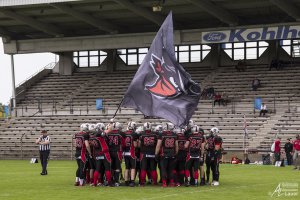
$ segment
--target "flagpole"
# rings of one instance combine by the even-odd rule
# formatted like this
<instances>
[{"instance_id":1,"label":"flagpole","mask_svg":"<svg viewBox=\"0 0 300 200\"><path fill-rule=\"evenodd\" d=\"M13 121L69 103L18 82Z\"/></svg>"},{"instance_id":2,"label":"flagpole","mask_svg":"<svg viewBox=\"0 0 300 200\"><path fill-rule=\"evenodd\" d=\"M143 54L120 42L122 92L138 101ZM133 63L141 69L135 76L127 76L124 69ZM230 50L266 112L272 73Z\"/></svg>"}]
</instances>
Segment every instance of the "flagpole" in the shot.
<instances>
[{"instance_id":1,"label":"flagpole","mask_svg":"<svg viewBox=\"0 0 300 200\"><path fill-rule=\"evenodd\" d=\"M124 99L124 96L118 106L117 110L116 110L114 115L113 118L114 119L118 111L119 110L122 103Z\"/></svg>"}]
</instances>

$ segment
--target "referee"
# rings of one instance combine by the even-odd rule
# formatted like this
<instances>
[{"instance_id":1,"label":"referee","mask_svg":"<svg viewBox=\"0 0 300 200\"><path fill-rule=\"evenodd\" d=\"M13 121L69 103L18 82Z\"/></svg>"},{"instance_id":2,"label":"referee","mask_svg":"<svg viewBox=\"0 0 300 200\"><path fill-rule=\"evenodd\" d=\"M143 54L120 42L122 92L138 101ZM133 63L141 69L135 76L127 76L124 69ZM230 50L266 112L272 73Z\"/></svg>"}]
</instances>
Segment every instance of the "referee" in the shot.
<instances>
[{"instance_id":1,"label":"referee","mask_svg":"<svg viewBox=\"0 0 300 200\"><path fill-rule=\"evenodd\" d=\"M41 136L40 137L36 139L36 144L38 144L39 145L40 159L42 167L42 172L39 174L43 175L47 175L47 164L50 152L50 138L47 134L47 132L46 130L42 130L41 132Z\"/></svg>"}]
</instances>

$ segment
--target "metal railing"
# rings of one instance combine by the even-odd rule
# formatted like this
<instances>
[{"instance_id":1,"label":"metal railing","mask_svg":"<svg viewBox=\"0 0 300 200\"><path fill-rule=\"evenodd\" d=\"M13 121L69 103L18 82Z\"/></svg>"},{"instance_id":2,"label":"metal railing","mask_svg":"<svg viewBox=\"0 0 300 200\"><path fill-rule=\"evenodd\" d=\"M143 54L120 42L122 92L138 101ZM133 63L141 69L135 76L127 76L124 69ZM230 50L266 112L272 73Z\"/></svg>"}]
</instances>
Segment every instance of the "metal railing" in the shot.
<instances>
[{"instance_id":1,"label":"metal railing","mask_svg":"<svg viewBox=\"0 0 300 200\"><path fill-rule=\"evenodd\" d=\"M24 114L26 113L26 116L35 116L37 114L42 114L47 111L48 115L51 111L51 115L55 115L60 111L68 112L70 114L79 113L81 116L81 113L89 114L93 109L91 109L91 106L94 106L96 109L96 103L96 99L93 101L90 99L83 100L71 98L67 101L66 101L62 98L22 98L24 99L20 99L19 98L20 102L17 108L18 110L18 115L21 116L25 116ZM102 110L99 111L103 113L104 113L108 110L103 106ZM80 102L80 105L74 105L76 101L76 103ZM110 107L117 107L117 105L114 105ZM29 112L33 114L29 115L28 114ZM95 102L94 104L91 103Z\"/></svg>"},{"instance_id":2,"label":"metal railing","mask_svg":"<svg viewBox=\"0 0 300 200\"><path fill-rule=\"evenodd\" d=\"M36 72L30 76L28 77L23 81L19 83L16 87L17 88L21 86L23 84L29 80L33 77L40 73L41 72L46 69L53 69L54 67L57 63L58 62L52 62L48 64L44 67L40 69Z\"/></svg>"}]
</instances>

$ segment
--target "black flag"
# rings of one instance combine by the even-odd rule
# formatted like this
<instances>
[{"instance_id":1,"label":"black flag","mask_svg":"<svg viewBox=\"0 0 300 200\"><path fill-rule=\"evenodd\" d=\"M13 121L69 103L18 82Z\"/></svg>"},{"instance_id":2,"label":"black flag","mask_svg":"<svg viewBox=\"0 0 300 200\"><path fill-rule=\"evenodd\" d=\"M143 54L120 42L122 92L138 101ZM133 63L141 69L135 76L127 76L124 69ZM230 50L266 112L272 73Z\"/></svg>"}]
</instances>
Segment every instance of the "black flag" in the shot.
<instances>
[{"instance_id":1,"label":"black flag","mask_svg":"<svg viewBox=\"0 0 300 200\"><path fill-rule=\"evenodd\" d=\"M190 75L184 69L176 60L173 42L173 28L172 13L170 13L164 22L156 35L146 56L135 75L124 96L121 106L126 107L134 108L140 111L145 115L159 117L166 119L178 126L182 126L187 125L195 110L198 104L200 96L200 86L192 80Z\"/></svg>"}]
</instances>

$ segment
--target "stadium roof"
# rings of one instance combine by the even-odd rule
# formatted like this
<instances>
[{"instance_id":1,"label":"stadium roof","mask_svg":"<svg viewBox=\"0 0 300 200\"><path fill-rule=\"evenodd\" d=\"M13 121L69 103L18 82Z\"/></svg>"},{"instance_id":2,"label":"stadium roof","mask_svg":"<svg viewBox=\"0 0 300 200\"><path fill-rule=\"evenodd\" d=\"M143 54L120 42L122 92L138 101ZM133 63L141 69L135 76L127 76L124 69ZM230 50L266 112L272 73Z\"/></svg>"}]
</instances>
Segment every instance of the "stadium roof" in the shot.
<instances>
[{"instance_id":1,"label":"stadium roof","mask_svg":"<svg viewBox=\"0 0 300 200\"><path fill-rule=\"evenodd\" d=\"M156 32L167 14L173 10L175 30L206 29L212 29L220 27L228 27L271 24L282 23L296 23L300 21L300 0L243 0L239 1L233 0L83 0L70 0L66 1L52 0L0 0L0 35L8 40L23 40L53 38L77 37L84 36L107 35L152 32ZM161 7L161 11L154 12L153 9L159 10Z\"/></svg>"}]
</instances>

